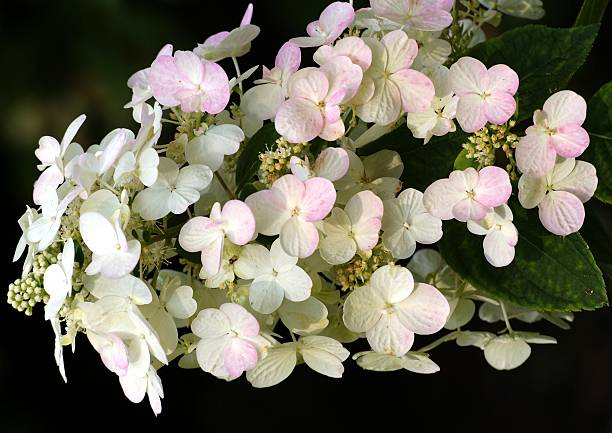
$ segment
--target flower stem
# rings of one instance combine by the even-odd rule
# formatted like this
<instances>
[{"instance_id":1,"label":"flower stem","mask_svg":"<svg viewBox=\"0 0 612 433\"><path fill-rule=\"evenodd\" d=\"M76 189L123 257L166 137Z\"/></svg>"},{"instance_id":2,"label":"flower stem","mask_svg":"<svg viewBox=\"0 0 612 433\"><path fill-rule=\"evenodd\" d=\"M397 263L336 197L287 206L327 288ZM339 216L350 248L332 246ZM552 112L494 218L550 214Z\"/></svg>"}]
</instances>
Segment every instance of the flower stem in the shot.
<instances>
[{"instance_id":1,"label":"flower stem","mask_svg":"<svg viewBox=\"0 0 612 433\"><path fill-rule=\"evenodd\" d=\"M235 68L237 76L237 80L240 78L241 74L238 62L236 57L232 57L233 64ZM238 84L241 92L242 94L243 89L242 82L239 82Z\"/></svg>"},{"instance_id":2,"label":"flower stem","mask_svg":"<svg viewBox=\"0 0 612 433\"><path fill-rule=\"evenodd\" d=\"M218 172L213 173L223 188L228 194L230 198L235 199L237 198L235 194L228 186L222 177Z\"/></svg>"},{"instance_id":3,"label":"flower stem","mask_svg":"<svg viewBox=\"0 0 612 433\"><path fill-rule=\"evenodd\" d=\"M514 332L510 324L509 320L504 303L500 300L499 303L505 323L509 333L512 334Z\"/></svg>"},{"instance_id":4,"label":"flower stem","mask_svg":"<svg viewBox=\"0 0 612 433\"><path fill-rule=\"evenodd\" d=\"M415 352L419 352L424 353L432 350L433 349L446 342L452 341L454 340L460 335L461 331L457 330L454 331L438 339L426 346L425 346Z\"/></svg>"}]
</instances>

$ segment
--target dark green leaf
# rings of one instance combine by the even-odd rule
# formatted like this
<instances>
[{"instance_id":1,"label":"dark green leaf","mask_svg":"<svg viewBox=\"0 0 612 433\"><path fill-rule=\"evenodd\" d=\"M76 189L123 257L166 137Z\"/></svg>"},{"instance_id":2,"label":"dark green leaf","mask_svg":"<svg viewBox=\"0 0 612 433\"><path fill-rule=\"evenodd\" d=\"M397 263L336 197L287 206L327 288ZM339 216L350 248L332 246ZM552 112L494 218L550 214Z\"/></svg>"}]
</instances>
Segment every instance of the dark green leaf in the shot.
<instances>
[{"instance_id":1,"label":"dark green leaf","mask_svg":"<svg viewBox=\"0 0 612 433\"><path fill-rule=\"evenodd\" d=\"M526 211L512 198L510 205L514 214L514 221L519 233L519 241L516 247L516 257L508 267L495 268L486 262L482 248L483 237L474 235L468 232L466 224L455 221L445 223L444 237L439 244L441 253L451 267L475 287L492 296L541 311L568 311L591 310L607 305L607 297L602 273L597 266L588 246L579 234L561 237L549 233L541 226L536 210Z\"/></svg>"},{"instance_id":2,"label":"dark green leaf","mask_svg":"<svg viewBox=\"0 0 612 433\"><path fill-rule=\"evenodd\" d=\"M236 187L238 192L249 182L251 181L257 172L260 165L259 154L269 149L273 149L276 145L276 140L280 137L276 131L273 123L268 123L261 128L247 143L238 159L236 170Z\"/></svg>"},{"instance_id":3,"label":"dark green leaf","mask_svg":"<svg viewBox=\"0 0 612 433\"><path fill-rule=\"evenodd\" d=\"M612 229L609 225L610 216L612 209L608 206L593 199L585 204L586 215L584 224L580 231L581 234L589 246L599 267L608 278L612 280Z\"/></svg>"},{"instance_id":4,"label":"dark green leaf","mask_svg":"<svg viewBox=\"0 0 612 433\"><path fill-rule=\"evenodd\" d=\"M589 132L591 141L589 146L581 158L590 162L596 167L599 181L597 190L595 194L598 199L607 203L612 204L612 82L605 85L593 96L588 105L587 118L585 125L586 130Z\"/></svg>"},{"instance_id":5,"label":"dark green leaf","mask_svg":"<svg viewBox=\"0 0 612 433\"><path fill-rule=\"evenodd\" d=\"M404 125L358 150L358 154L364 156L369 155L384 149L394 150L399 153L404 164L404 169L401 179L405 186L423 191L432 183L437 180L448 176L453 170L453 165L457 155L462 149L461 144L467 139L467 135L462 132L457 132L441 137L433 137L428 144L423 144L423 139L414 138L407 127Z\"/></svg>"},{"instance_id":6,"label":"dark green leaf","mask_svg":"<svg viewBox=\"0 0 612 433\"><path fill-rule=\"evenodd\" d=\"M585 0L574 25L577 26L593 24L599 23L601 22L608 4L609 0Z\"/></svg>"},{"instance_id":7,"label":"dark green leaf","mask_svg":"<svg viewBox=\"0 0 612 433\"><path fill-rule=\"evenodd\" d=\"M520 105L519 121L530 118L535 110L540 108L548 96L565 87L572 76L584 62L590 51L598 30L597 24L566 29L551 28L540 25L527 25L512 30L478 45L469 50L464 55L477 58L490 67L496 64L506 64L516 71L520 79L520 84L517 94Z\"/></svg>"}]
</instances>

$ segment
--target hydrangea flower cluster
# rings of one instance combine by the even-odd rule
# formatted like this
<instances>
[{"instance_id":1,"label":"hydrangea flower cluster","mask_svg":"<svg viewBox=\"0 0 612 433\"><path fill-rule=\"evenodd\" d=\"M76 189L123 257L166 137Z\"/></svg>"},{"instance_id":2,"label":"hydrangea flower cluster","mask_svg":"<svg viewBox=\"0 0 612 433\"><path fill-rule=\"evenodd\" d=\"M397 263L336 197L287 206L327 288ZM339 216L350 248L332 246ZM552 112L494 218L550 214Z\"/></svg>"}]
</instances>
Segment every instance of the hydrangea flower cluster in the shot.
<instances>
[{"instance_id":1,"label":"hydrangea flower cluster","mask_svg":"<svg viewBox=\"0 0 612 433\"><path fill-rule=\"evenodd\" d=\"M461 130L468 134L514 125L520 76L506 64L487 64L459 53L485 37L480 27L504 13L521 15L509 2L454 2L450 0L371 0L371 7L355 11L351 2L333 2L300 35L281 46L272 69L265 68L249 89L244 86L259 67L240 73L238 58L248 52L260 29L252 23L253 7L249 6L238 28L212 35L192 50L175 50L171 44L163 47L148 67L134 74L127 83L134 95L126 107L132 110L139 130L117 128L86 148L75 141L87 118L78 115L60 139L43 136L35 153L41 173L34 186L33 203L18 221L23 232L14 259L25 256L23 275L10 286L8 302L30 316L36 304L44 303L44 317L56 333L54 357L64 380L63 347L74 346L78 335L84 333L131 402L147 400L158 415L164 393L159 372L175 360L181 368L197 368L227 381L245 377L255 387L268 387L283 381L301 364L331 378L340 378L350 354L345 345L364 337L371 349L352 356L362 368L377 371L405 370L427 374L439 371L429 352L445 340L482 349L488 363L500 370L516 368L530 356L531 344L555 343L555 338L513 330L510 319L530 323L544 319L566 328L572 313L543 313L488 295L455 272L433 246L444 237L446 220L462 222L464 230L482 237L482 255L492 268L510 266L521 238L508 203L514 191L507 167L494 166L495 157L480 166L456 170L421 191L403 180L404 160L396 150L384 149L364 156L359 149L400 127L424 142ZM583 125L587 111L584 98L564 89L548 98L516 145L516 164L521 174L517 196L524 209L538 208L543 227L561 237L578 231L585 220L584 203L592 197L598 182L594 165L577 159L590 143ZM469 331L465 328L476 314L486 323L502 322L502 332ZM256 167L246 186L237 179L249 153ZM539 19L539 1L530 1L522 16ZM451 332L423 346L422 337L447 328ZM230 59L236 70L233 79L219 63ZM271 137L252 152L264 132Z\"/></svg>"}]
</instances>

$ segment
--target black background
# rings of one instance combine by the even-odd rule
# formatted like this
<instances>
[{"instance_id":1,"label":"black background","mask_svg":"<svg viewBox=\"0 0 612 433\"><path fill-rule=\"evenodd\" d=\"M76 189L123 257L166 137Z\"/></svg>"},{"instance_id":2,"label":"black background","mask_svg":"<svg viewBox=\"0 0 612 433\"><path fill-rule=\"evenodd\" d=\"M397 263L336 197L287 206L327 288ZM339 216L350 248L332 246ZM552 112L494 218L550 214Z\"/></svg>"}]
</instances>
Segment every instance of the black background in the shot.
<instances>
[{"instance_id":1,"label":"black background","mask_svg":"<svg viewBox=\"0 0 612 433\"><path fill-rule=\"evenodd\" d=\"M198 370L182 370L175 366L160 370L166 396L162 414L155 419L147 402L132 404L123 395L115 376L104 368L97 355L83 337L78 340L76 355L65 352L69 384L63 384L53 360L53 332L40 313L29 319L2 302L0 318L0 432L123 431L136 427L140 431L294 431L364 431L543 432L612 433L612 315L608 308L578 315L571 331L567 332L542 324L534 327L517 323L517 330L535 329L558 338L558 346L534 346L532 356L523 367L511 372L497 372L487 365L480 350L448 344L433 351L433 357L443 370L430 377L405 372L385 373L365 372L348 360L343 380L329 379L301 366L282 384L266 390L254 390L243 378L228 384ZM164 43L172 41L177 49L190 49L211 34L238 25L247 1L227 0L219 2L180 0L73 0L69 1L22 1L0 4L0 36L2 56L0 74L0 143L4 152L3 165L4 220L2 283L7 284L19 276L20 266L8 264L20 233L16 221L30 200L31 187L36 175L33 151L41 134L61 137L66 125L82 111L89 117L78 138L81 143L95 143L110 129L120 126L135 128L129 111L121 108L131 95L124 83L132 72L147 66ZM290 37L301 35L306 24L315 19L328 1L255 0L254 22L263 28L249 55L240 59L243 70L256 63L272 66L276 50ZM588 98L612 76L606 63L610 55L609 10L591 57L570 86ZM556 27L571 26L580 6L580 1L545 1L547 15L543 22ZM504 28L528 23L523 20L505 18ZM417 346L428 341L420 337Z\"/></svg>"}]
</instances>

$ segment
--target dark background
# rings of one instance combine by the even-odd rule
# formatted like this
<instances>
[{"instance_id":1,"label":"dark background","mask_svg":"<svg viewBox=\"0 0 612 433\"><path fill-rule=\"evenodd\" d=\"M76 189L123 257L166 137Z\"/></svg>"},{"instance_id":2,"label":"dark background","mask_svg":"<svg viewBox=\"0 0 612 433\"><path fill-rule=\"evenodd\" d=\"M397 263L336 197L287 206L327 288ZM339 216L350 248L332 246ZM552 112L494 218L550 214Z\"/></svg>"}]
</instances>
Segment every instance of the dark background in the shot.
<instances>
[{"instance_id":1,"label":"dark background","mask_svg":"<svg viewBox=\"0 0 612 433\"><path fill-rule=\"evenodd\" d=\"M517 330L534 329L558 338L557 346L534 346L531 358L519 370L498 373L487 365L480 349L458 347L451 342L435 350L432 355L443 371L428 377L405 372L387 373L365 372L348 360L343 380L328 379L303 366L279 386L264 390L252 389L244 378L228 384L198 370L184 371L175 366L160 370L166 396L162 413L156 420L146 401L134 406L123 395L115 376L104 368L97 355L83 337L79 339L75 356L65 351L69 384L63 384L53 360L53 333L40 312L30 319L3 303L0 307L0 432L96 431L103 428L118 432L133 428L145 431L192 429L196 431L321 431L368 430L483 432L612 432L612 315L608 309L577 315L572 331L567 332L542 324L532 326L516 323ZM69 122L82 112L89 116L77 139L86 144L98 142L109 130L121 126L135 128L130 111L121 108L132 96L125 84L130 74L150 64L161 45L169 41L178 49L190 49L211 34L237 26L248 1L128 0L20 1L0 4L0 84L0 141L3 151L3 213L4 221L2 285L20 276L20 265L8 265L20 233L16 221L31 200L31 188L37 174L33 152L41 135L61 136ZM277 49L290 37L301 35L306 24L315 19L328 1L255 0L254 23L263 27L250 55L239 59L243 70L256 63L272 66ZM588 98L611 77L606 61L610 55L610 11L588 62L569 86ZM582 2L545 0L547 15L541 22L558 27L571 26ZM529 23L523 20L504 17L504 28ZM419 338L418 347L427 340Z\"/></svg>"}]
</instances>

